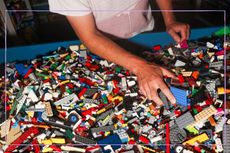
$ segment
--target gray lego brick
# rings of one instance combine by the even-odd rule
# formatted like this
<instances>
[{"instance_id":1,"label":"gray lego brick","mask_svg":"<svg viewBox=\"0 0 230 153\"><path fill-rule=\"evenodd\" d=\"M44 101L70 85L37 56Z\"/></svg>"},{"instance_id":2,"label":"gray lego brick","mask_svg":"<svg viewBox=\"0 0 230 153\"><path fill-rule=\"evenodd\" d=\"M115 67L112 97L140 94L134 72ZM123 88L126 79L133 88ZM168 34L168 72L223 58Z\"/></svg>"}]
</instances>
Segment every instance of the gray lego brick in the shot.
<instances>
[{"instance_id":1,"label":"gray lego brick","mask_svg":"<svg viewBox=\"0 0 230 153\"><path fill-rule=\"evenodd\" d=\"M134 150L131 150L123 152L124 153L135 153Z\"/></svg>"},{"instance_id":2,"label":"gray lego brick","mask_svg":"<svg viewBox=\"0 0 230 153\"><path fill-rule=\"evenodd\" d=\"M109 126L100 127L96 128L91 128L91 132L94 133L98 132L107 131L115 130L115 127L113 125L109 125Z\"/></svg>"},{"instance_id":3,"label":"gray lego brick","mask_svg":"<svg viewBox=\"0 0 230 153\"><path fill-rule=\"evenodd\" d=\"M137 120L139 119L136 117L134 117L134 118L128 121L127 123L131 124L132 123Z\"/></svg>"},{"instance_id":4,"label":"gray lego brick","mask_svg":"<svg viewBox=\"0 0 230 153\"><path fill-rule=\"evenodd\" d=\"M103 119L107 116L113 112L113 109L111 109L103 113L99 116L96 118L96 121L102 120Z\"/></svg>"},{"instance_id":5,"label":"gray lego brick","mask_svg":"<svg viewBox=\"0 0 230 153\"><path fill-rule=\"evenodd\" d=\"M184 131L186 130L181 129L176 125L178 124L174 124L170 129L170 141L172 145L179 144L186 140L187 136L186 132Z\"/></svg>"},{"instance_id":6,"label":"gray lego brick","mask_svg":"<svg viewBox=\"0 0 230 153\"><path fill-rule=\"evenodd\" d=\"M83 137L79 135L75 135L74 140L79 143L84 144L96 144L96 141Z\"/></svg>"},{"instance_id":7,"label":"gray lego brick","mask_svg":"<svg viewBox=\"0 0 230 153\"><path fill-rule=\"evenodd\" d=\"M217 61L219 62L215 62L209 63L209 67L211 68L212 67L216 68L214 67L219 67L223 66L223 61Z\"/></svg>"},{"instance_id":8,"label":"gray lego brick","mask_svg":"<svg viewBox=\"0 0 230 153\"><path fill-rule=\"evenodd\" d=\"M230 153L230 125L225 125L223 132L223 143L224 153Z\"/></svg>"},{"instance_id":9,"label":"gray lego brick","mask_svg":"<svg viewBox=\"0 0 230 153\"><path fill-rule=\"evenodd\" d=\"M175 119L175 121L179 128L182 129L191 124L194 123L195 120L194 119L190 112L189 111L179 117Z\"/></svg>"},{"instance_id":10,"label":"gray lego brick","mask_svg":"<svg viewBox=\"0 0 230 153\"><path fill-rule=\"evenodd\" d=\"M80 51L80 56L85 58L86 60L87 56L87 52L85 51Z\"/></svg>"},{"instance_id":11,"label":"gray lego brick","mask_svg":"<svg viewBox=\"0 0 230 153\"><path fill-rule=\"evenodd\" d=\"M91 103L89 104L93 103L99 105L101 103L99 101L95 99L90 99L87 98L83 99L83 102L86 103Z\"/></svg>"},{"instance_id":12,"label":"gray lego brick","mask_svg":"<svg viewBox=\"0 0 230 153\"><path fill-rule=\"evenodd\" d=\"M163 102L166 109L169 109L170 107L170 103L166 96L162 93L164 92L159 92L159 96L160 98Z\"/></svg>"},{"instance_id":13,"label":"gray lego brick","mask_svg":"<svg viewBox=\"0 0 230 153\"><path fill-rule=\"evenodd\" d=\"M66 104L65 105L67 104L70 105L71 104L77 100L78 100L78 98L76 94L74 93L72 94L67 96L55 102L54 103L55 106Z\"/></svg>"},{"instance_id":14,"label":"gray lego brick","mask_svg":"<svg viewBox=\"0 0 230 153\"><path fill-rule=\"evenodd\" d=\"M84 94L85 97L89 97L93 96L97 91L98 93L98 89L94 88L91 88L87 89L87 90Z\"/></svg>"}]
</instances>

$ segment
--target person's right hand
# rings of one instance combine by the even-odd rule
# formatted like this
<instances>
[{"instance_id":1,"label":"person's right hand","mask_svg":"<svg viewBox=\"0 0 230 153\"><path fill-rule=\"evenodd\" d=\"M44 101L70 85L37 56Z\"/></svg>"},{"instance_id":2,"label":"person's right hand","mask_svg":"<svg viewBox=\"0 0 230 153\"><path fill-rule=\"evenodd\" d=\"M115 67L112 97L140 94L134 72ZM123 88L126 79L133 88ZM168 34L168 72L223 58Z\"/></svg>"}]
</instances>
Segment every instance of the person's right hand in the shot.
<instances>
[{"instance_id":1,"label":"person's right hand","mask_svg":"<svg viewBox=\"0 0 230 153\"><path fill-rule=\"evenodd\" d=\"M161 105L163 105L163 103L159 96L158 95L157 90L160 89L170 101L174 106L176 104L176 100L170 91L165 83L164 84L163 76L166 76L172 78L176 78L176 76L168 70L158 65L154 64L150 63L152 64L148 64L142 65L138 68L137 68L135 72L134 72L138 79L138 82L139 88L144 95L150 100L153 100L156 104Z\"/></svg>"}]
</instances>

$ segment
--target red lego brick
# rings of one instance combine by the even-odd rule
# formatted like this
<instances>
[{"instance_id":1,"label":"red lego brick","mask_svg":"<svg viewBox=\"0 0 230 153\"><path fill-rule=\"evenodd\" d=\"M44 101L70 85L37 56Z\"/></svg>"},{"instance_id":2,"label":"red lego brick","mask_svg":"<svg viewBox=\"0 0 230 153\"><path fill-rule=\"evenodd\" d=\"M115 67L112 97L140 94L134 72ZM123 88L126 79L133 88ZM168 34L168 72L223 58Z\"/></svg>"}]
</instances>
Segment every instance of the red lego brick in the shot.
<instances>
[{"instance_id":1,"label":"red lego brick","mask_svg":"<svg viewBox=\"0 0 230 153\"><path fill-rule=\"evenodd\" d=\"M37 128L33 127L30 128L26 131L17 139L11 144L13 145L9 145L9 146L6 150L6 152L12 152L14 150L24 142L24 140L26 140L29 136L38 134L39 132L39 130Z\"/></svg>"}]
</instances>

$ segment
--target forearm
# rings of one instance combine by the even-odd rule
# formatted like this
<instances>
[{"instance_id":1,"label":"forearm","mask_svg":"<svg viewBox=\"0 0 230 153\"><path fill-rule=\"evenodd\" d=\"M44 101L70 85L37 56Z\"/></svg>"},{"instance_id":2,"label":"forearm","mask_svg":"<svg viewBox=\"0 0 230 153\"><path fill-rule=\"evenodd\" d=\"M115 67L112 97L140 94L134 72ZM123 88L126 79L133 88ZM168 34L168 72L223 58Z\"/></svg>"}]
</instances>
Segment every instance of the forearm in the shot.
<instances>
[{"instance_id":1,"label":"forearm","mask_svg":"<svg viewBox=\"0 0 230 153\"><path fill-rule=\"evenodd\" d=\"M170 0L156 0L157 3L160 9L160 10L164 10L166 11L162 11L162 13L164 20L166 26L170 24L175 21L175 19L174 15L172 11L173 10L172 5L172 1Z\"/></svg>"},{"instance_id":2,"label":"forearm","mask_svg":"<svg viewBox=\"0 0 230 153\"><path fill-rule=\"evenodd\" d=\"M119 46L111 40L104 36L103 34L99 33L94 33L87 36L86 37L82 36L81 39L85 45L89 48L90 51L97 55L101 57L117 64L123 67L124 67L134 73L136 73L138 70L142 65L147 63L146 61L139 57L130 53L124 49Z\"/></svg>"}]
</instances>

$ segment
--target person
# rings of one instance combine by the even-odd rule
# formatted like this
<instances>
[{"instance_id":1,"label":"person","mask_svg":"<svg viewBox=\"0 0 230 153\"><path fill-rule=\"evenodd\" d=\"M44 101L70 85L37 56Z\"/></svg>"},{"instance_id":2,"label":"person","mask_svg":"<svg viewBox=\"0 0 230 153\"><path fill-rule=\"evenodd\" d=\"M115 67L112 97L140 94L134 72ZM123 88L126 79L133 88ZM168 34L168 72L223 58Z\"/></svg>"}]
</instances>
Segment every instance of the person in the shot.
<instances>
[{"instance_id":1,"label":"person","mask_svg":"<svg viewBox=\"0 0 230 153\"><path fill-rule=\"evenodd\" d=\"M152 30L154 26L154 21L148 0L49 0L50 12L58 13L66 16L73 29L82 42L84 43L91 52L101 57L117 64L129 70L137 76L140 91L150 100L152 100L159 105L163 105L162 101L159 97L157 91L159 89L164 93L171 103L175 105L176 101L175 97L172 94L163 80L163 76L175 78L175 75L165 68L153 63L149 63L140 57L133 54L118 45L114 40L117 38L126 39L142 32ZM189 38L189 25L183 23L177 22L172 12L173 11L162 11L163 18L168 32L176 42L181 42L181 41ZM157 4L161 10L172 10L172 0L156 0Z\"/></svg>"}]
</instances>

